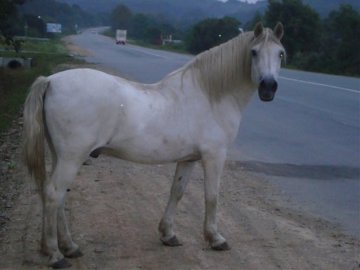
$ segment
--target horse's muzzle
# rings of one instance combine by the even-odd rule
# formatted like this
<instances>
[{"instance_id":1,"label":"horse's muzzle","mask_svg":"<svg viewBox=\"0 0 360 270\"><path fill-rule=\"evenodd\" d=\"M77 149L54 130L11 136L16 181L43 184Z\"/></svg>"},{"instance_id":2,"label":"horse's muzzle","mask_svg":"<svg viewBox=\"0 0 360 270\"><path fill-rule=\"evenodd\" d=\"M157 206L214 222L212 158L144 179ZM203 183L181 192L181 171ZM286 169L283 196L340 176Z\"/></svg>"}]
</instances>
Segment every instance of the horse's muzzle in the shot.
<instances>
[{"instance_id":1,"label":"horse's muzzle","mask_svg":"<svg viewBox=\"0 0 360 270\"><path fill-rule=\"evenodd\" d=\"M266 102L271 101L274 99L275 94L278 85L276 80L272 77L263 77L265 78L261 79L258 90L258 93L261 100Z\"/></svg>"}]
</instances>

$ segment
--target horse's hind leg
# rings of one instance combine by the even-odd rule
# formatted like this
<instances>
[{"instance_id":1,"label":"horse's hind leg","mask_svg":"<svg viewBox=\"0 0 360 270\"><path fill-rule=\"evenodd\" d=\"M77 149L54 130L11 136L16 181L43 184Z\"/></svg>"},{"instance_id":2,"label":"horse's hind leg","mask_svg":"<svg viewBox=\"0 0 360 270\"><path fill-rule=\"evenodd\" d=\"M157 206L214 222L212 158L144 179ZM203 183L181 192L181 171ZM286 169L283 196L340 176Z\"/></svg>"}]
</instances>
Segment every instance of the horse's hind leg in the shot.
<instances>
[{"instance_id":1,"label":"horse's hind leg","mask_svg":"<svg viewBox=\"0 0 360 270\"><path fill-rule=\"evenodd\" d=\"M71 266L64 258L63 254L60 251L58 241L62 244L69 245L65 248L68 250L74 250L78 247L72 242L70 234L67 228L66 222L63 215L63 210L66 192L76 175L80 165L73 161L65 161L62 159L58 159L55 167L50 179L46 180L43 187L43 230L42 249L44 253L50 256L49 264L54 268L65 268ZM58 231L59 233L59 240L58 237Z\"/></svg>"},{"instance_id":2,"label":"horse's hind leg","mask_svg":"<svg viewBox=\"0 0 360 270\"><path fill-rule=\"evenodd\" d=\"M191 174L191 172L194 166L195 162L178 162L177 166L174 179L172 184L171 191L168 203L164 214L160 222L159 226L159 230L161 234L161 240L164 245L171 246L177 246L181 245L177 238L176 238L175 234L173 230L174 219L176 212L176 208L178 203L182 197Z\"/></svg>"},{"instance_id":3,"label":"horse's hind leg","mask_svg":"<svg viewBox=\"0 0 360 270\"><path fill-rule=\"evenodd\" d=\"M65 257L70 258L75 258L83 256L82 252L80 250L78 245L74 242L73 242L70 231L68 227L65 215L64 207L64 203L63 202L58 210L58 243L61 250L65 256Z\"/></svg>"}]
</instances>

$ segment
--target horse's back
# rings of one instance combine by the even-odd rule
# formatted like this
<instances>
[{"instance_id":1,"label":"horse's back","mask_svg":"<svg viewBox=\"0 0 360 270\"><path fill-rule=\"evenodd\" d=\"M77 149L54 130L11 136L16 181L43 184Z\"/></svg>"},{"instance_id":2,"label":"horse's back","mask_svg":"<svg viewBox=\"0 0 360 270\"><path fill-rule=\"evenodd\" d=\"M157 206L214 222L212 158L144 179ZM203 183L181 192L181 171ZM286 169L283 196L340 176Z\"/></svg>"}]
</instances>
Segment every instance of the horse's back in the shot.
<instances>
[{"instance_id":1,"label":"horse's back","mask_svg":"<svg viewBox=\"0 0 360 270\"><path fill-rule=\"evenodd\" d=\"M60 91L64 94L71 94L71 96L78 94L83 95L89 94L87 95L103 96L107 92L112 90L117 81L114 76L108 74L103 72L91 69L84 68L82 69L73 69L60 72L52 75L48 77L52 88L58 92ZM123 84L127 81L123 78Z\"/></svg>"}]
</instances>

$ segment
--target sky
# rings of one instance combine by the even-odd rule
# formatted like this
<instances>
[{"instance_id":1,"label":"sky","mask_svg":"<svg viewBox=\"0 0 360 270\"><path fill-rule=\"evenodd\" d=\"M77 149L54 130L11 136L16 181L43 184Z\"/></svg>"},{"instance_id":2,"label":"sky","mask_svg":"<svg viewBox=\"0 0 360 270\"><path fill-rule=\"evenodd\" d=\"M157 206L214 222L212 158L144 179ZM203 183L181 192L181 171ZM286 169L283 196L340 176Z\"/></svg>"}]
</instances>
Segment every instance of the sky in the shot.
<instances>
[{"instance_id":1,"label":"sky","mask_svg":"<svg viewBox=\"0 0 360 270\"><path fill-rule=\"evenodd\" d=\"M237 1L251 3L255 3L259 1L263 1L261 0L239 0ZM222 2L226 2L229 0L217 0Z\"/></svg>"}]
</instances>

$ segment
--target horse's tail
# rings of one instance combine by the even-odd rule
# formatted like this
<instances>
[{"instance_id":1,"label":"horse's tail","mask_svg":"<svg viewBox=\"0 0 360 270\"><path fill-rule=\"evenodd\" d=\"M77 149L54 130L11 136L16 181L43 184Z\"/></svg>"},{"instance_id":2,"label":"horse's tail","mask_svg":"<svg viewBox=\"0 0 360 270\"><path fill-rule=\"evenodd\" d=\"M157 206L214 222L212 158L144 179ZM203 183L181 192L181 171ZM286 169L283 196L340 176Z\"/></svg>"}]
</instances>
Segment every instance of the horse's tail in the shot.
<instances>
[{"instance_id":1,"label":"horse's tail","mask_svg":"<svg viewBox=\"0 0 360 270\"><path fill-rule=\"evenodd\" d=\"M25 164L27 167L29 173L35 180L40 190L42 189L43 184L46 179L45 160L45 134L44 111L43 107L44 105L44 97L49 85L49 80L45 77L38 77L31 87L24 106L24 125L23 132L24 138L23 151Z\"/></svg>"}]
</instances>

